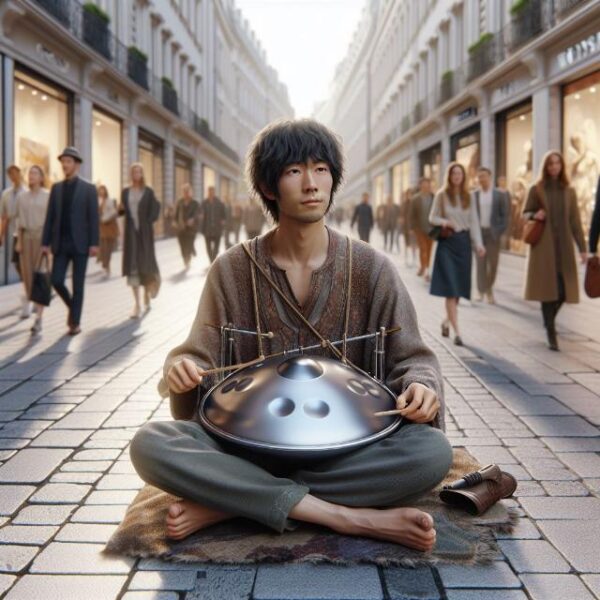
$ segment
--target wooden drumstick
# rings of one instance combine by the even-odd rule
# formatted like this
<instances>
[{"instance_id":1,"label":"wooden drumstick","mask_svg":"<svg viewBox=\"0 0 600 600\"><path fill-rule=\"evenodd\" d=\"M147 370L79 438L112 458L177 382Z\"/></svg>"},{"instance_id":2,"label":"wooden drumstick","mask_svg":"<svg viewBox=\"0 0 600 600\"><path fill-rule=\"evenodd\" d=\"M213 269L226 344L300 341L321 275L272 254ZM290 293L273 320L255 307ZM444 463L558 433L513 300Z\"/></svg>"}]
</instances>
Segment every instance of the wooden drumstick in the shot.
<instances>
[{"instance_id":1,"label":"wooden drumstick","mask_svg":"<svg viewBox=\"0 0 600 600\"><path fill-rule=\"evenodd\" d=\"M403 397L400 402L401 404L401 408L390 410L376 412L375 411L374 416L388 416L399 415L404 408L406 408L406 401Z\"/></svg>"}]
</instances>

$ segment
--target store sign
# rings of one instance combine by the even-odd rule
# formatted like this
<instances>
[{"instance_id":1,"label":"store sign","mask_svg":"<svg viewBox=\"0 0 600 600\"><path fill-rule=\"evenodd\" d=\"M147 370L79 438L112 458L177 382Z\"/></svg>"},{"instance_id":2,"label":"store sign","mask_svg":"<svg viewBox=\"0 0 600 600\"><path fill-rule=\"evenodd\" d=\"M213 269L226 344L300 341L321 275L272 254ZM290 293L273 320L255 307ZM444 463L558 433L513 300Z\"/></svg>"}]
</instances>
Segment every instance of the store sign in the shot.
<instances>
[{"instance_id":1,"label":"store sign","mask_svg":"<svg viewBox=\"0 0 600 600\"><path fill-rule=\"evenodd\" d=\"M600 31L586 38L567 48L557 56L559 69L565 69L599 52L600 50Z\"/></svg>"},{"instance_id":2,"label":"store sign","mask_svg":"<svg viewBox=\"0 0 600 600\"><path fill-rule=\"evenodd\" d=\"M515 95L528 87L530 82L529 78L519 78L510 81L496 88L492 91L490 104L494 106L514 97Z\"/></svg>"},{"instance_id":3,"label":"store sign","mask_svg":"<svg viewBox=\"0 0 600 600\"><path fill-rule=\"evenodd\" d=\"M457 116L457 120L460 122L468 119L472 117L477 116L477 107L473 106L471 106L460 112Z\"/></svg>"},{"instance_id":4,"label":"store sign","mask_svg":"<svg viewBox=\"0 0 600 600\"><path fill-rule=\"evenodd\" d=\"M36 51L42 58L46 62L55 68L64 73L68 72L70 67L69 62L62 58L58 56L44 45L40 43L36 44Z\"/></svg>"}]
</instances>

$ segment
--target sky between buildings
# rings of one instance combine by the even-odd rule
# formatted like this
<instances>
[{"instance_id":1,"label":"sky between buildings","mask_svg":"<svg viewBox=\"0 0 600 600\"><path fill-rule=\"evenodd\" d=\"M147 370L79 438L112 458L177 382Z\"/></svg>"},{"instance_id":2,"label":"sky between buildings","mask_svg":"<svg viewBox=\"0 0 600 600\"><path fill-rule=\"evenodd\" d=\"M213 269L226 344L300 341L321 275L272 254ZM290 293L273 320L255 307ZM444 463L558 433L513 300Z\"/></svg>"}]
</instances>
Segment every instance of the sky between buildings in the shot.
<instances>
[{"instance_id":1,"label":"sky between buildings","mask_svg":"<svg viewBox=\"0 0 600 600\"><path fill-rule=\"evenodd\" d=\"M337 64L343 59L358 23L365 0L235 0L266 52L268 62L277 70L280 79L287 87L297 117L310 117L316 104L327 98Z\"/></svg>"}]
</instances>

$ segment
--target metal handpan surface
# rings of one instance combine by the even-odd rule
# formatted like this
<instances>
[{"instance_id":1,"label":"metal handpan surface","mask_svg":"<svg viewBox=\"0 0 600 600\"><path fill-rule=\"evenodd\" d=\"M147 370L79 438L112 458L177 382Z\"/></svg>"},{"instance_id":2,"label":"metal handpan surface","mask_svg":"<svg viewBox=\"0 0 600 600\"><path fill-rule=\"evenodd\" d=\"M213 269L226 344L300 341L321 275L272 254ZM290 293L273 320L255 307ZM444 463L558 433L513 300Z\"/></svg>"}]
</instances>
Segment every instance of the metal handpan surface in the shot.
<instances>
[{"instance_id":1,"label":"metal handpan surface","mask_svg":"<svg viewBox=\"0 0 600 600\"><path fill-rule=\"evenodd\" d=\"M207 392L199 404L199 420L206 430L218 439L263 453L300 458L319 458L341 453L360 447L387 436L400 425L400 416L376 417L372 413L396 408L395 396L389 389L366 374L333 359L303 355L290 357L276 357L237 371Z\"/></svg>"}]
</instances>

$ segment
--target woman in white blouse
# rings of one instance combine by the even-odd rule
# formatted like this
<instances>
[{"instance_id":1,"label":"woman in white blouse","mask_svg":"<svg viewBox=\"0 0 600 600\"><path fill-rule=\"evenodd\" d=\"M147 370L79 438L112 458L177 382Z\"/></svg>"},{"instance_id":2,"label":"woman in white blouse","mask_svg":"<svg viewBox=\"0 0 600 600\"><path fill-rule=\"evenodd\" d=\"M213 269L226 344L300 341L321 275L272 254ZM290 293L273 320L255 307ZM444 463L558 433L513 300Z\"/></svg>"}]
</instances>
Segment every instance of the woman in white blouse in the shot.
<instances>
[{"instance_id":1,"label":"woman in white blouse","mask_svg":"<svg viewBox=\"0 0 600 600\"><path fill-rule=\"evenodd\" d=\"M441 227L442 232L438 240L431 281L430 294L446 298L446 317L441 325L442 335L448 338L451 324L455 334L454 343L459 346L463 345L458 324L458 304L461 297L470 299L471 289L472 247L483 257L485 253L477 211L468 189L465 169L459 162L451 162L446 171L444 187L438 191L434 199L429 218L431 225Z\"/></svg>"},{"instance_id":2,"label":"woman in white blouse","mask_svg":"<svg viewBox=\"0 0 600 600\"><path fill-rule=\"evenodd\" d=\"M19 224L17 247L19 255L21 275L27 298L30 299L34 273L39 260L43 228L46 214L49 196L48 190L44 188L44 171L39 165L32 165L28 172L28 181L29 189L22 192L17 196L17 220ZM32 333L37 333L41 330L43 306L36 303L35 308L36 319L31 329Z\"/></svg>"}]
</instances>

